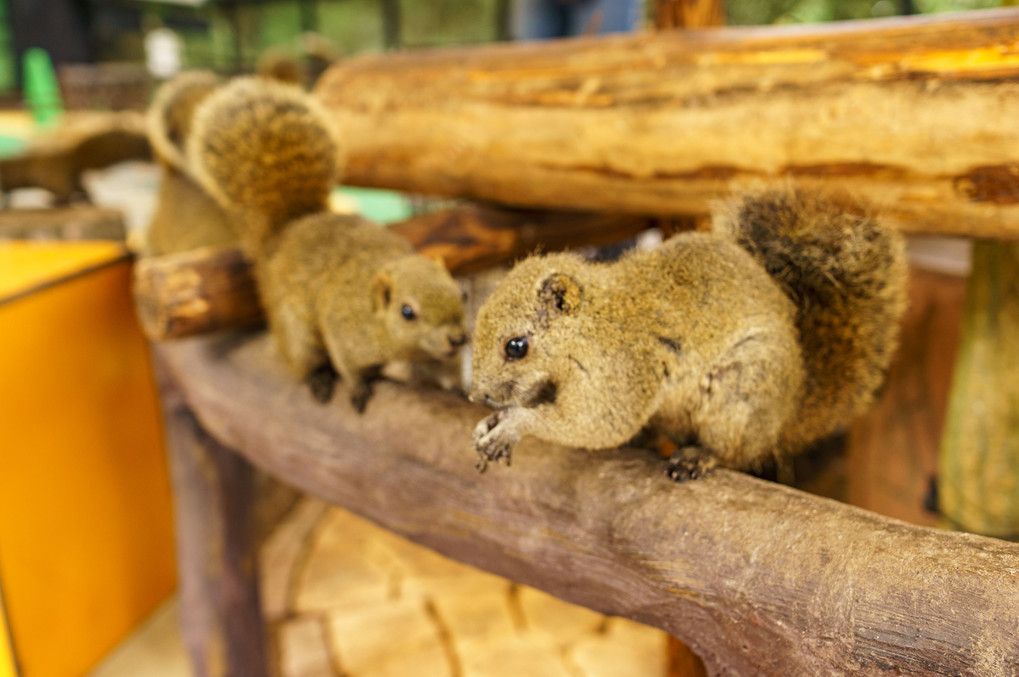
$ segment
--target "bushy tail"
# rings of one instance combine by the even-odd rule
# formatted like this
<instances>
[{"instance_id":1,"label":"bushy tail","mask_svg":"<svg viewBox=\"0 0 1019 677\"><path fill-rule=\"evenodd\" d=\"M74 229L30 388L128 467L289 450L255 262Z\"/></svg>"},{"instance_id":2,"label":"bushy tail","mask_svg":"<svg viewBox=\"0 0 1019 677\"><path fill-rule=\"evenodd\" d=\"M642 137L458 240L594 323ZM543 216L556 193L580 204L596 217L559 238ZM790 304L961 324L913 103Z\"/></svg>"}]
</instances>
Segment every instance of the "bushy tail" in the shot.
<instances>
[{"instance_id":1,"label":"bushy tail","mask_svg":"<svg viewBox=\"0 0 1019 677\"><path fill-rule=\"evenodd\" d=\"M162 85L157 91L149 107L147 115L147 131L150 143L158 158L179 171L186 172L185 143L189 135L195 110L222 82L220 78L210 71L187 71L176 76Z\"/></svg>"},{"instance_id":2,"label":"bushy tail","mask_svg":"<svg viewBox=\"0 0 1019 677\"><path fill-rule=\"evenodd\" d=\"M794 446L841 430L874 400L897 345L900 321L906 306L906 270L903 239L896 229L883 223L862 205L845 196L819 195L786 188L745 195L729 203L716 215L714 230L732 236L744 248L754 255L783 287L798 307L798 325L806 372L803 406L797 421L788 429L786 442Z\"/></svg>"},{"instance_id":3,"label":"bushy tail","mask_svg":"<svg viewBox=\"0 0 1019 677\"><path fill-rule=\"evenodd\" d=\"M197 110L187 148L189 166L207 191L238 216L235 221L243 246L253 253L262 249L269 238L287 223L302 216L326 210L330 191L338 178L339 166L337 141L326 114L312 97L294 86L256 77L237 78L207 98Z\"/></svg>"}]
</instances>

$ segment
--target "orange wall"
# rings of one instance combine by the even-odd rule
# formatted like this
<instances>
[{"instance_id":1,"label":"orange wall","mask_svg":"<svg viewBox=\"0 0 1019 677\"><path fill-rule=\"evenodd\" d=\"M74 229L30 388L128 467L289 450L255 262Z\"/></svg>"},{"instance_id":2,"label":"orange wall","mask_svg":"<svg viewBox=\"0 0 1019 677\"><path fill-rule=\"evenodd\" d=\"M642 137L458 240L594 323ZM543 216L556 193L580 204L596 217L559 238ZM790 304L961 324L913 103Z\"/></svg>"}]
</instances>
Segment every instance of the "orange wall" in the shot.
<instances>
[{"instance_id":1,"label":"orange wall","mask_svg":"<svg viewBox=\"0 0 1019 677\"><path fill-rule=\"evenodd\" d=\"M170 496L155 389L146 342L137 326L130 297L130 262L123 260L0 305L0 441L0 572L13 642L25 677L70 677L84 673L171 592L175 584Z\"/></svg>"}]
</instances>

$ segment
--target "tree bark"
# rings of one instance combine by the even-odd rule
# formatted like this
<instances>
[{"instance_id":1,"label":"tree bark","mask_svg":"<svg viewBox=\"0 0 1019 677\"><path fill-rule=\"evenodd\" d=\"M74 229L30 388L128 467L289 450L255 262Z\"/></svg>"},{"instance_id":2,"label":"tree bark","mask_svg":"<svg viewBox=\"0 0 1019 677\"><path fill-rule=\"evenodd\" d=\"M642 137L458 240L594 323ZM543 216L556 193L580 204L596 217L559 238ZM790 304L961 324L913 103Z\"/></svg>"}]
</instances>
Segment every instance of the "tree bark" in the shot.
<instances>
[{"instance_id":1,"label":"tree bark","mask_svg":"<svg viewBox=\"0 0 1019 677\"><path fill-rule=\"evenodd\" d=\"M470 430L488 411L450 394L380 382L363 415L356 414L344 396L320 406L288 375L264 336L235 334L159 345L156 350L203 426L223 444L302 489L360 513L387 528L452 557L604 613L615 614L656 626L680 638L703 658L711 674L760 675L1009 675L1019 660L1019 546L987 538L912 526L730 471L718 471L706 479L677 485L666 478L661 458L632 449L586 451L565 449L526 438L515 450L513 467L498 466L479 476L469 444Z\"/></svg>"},{"instance_id":2,"label":"tree bark","mask_svg":"<svg viewBox=\"0 0 1019 677\"><path fill-rule=\"evenodd\" d=\"M265 633L261 615L252 524L252 469L245 458L225 448L205 432L188 408L171 395L164 400L174 494L181 607L181 630L196 677L269 677Z\"/></svg>"},{"instance_id":3,"label":"tree bark","mask_svg":"<svg viewBox=\"0 0 1019 677\"><path fill-rule=\"evenodd\" d=\"M490 200L506 204L652 214L697 214L706 212L711 201L751 182L793 182L807 187L847 190L867 196L911 231L1019 238L1019 130L1011 121L1019 118L1019 60L1013 50L1019 11L997 10L947 16L902 18L823 25L676 31L364 56L337 64L322 77L315 91L338 123L343 139L347 183Z\"/></svg>"},{"instance_id":4,"label":"tree bark","mask_svg":"<svg viewBox=\"0 0 1019 677\"><path fill-rule=\"evenodd\" d=\"M588 244L604 244L635 235L650 226L650 220L631 216L515 210L511 211L482 206L464 205L412 218L389 227L407 239L423 254L440 257L454 275L467 274L523 256L537 249L551 251ZM264 321L257 289L249 263L238 248L207 248L171 255L141 258L135 267L134 282L137 309L144 331L151 340L166 340L227 328L255 326Z\"/></svg>"}]
</instances>

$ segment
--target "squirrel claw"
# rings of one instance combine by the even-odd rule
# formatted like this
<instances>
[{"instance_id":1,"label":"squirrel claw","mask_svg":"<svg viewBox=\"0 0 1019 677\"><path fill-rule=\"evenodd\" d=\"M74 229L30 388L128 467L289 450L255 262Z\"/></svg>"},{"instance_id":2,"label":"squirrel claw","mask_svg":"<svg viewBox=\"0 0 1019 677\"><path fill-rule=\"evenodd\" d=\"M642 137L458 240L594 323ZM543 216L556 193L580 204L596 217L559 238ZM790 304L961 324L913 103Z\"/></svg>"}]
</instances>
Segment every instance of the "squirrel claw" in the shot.
<instances>
[{"instance_id":1,"label":"squirrel claw","mask_svg":"<svg viewBox=\"0 0 1019 677\"><path fill-rule=\"evenodd\" d=\"M504 430L498 426L506 417L506 410L498 410L479 422L472 435L472 445L479 457L476 468L480 473L484 473L488 467L489 463L504 460L508 467L511 461L512 446L515 441L507 436Z\"/></svg>"},{"instance_id":2,"label":"squirrel claw","mask_svg":"<svg viewBox=\"0 0 1019 677\"><path fill-rule=\"evenodd\" d=\"M709 471L717 465L717 461L711 453L700 446L684 446L676 450L669 459L667 467L667 474L673 481L682 482L689 480L695 480L705 476Z\"/></svg>"},{"instance_id":3,"label":"squirrel claw","mask_svg":"<svg viewBox=\"0 0 1019 677\"><path fill-rule=\"evenodd\" d=\"M327 403L331 400L338 377L337 373L330 363L326 363L313 370L306 380L310 388L312 396L319 403Z\"/></svg>"},{"instance_id":4,"label":"squirrel claw","mask_svg":"<svg viewBox=\"0 0 1019 677\"><path fill-rule=\"evenodd\" d=\"M367 403L372 395L370 387L366 386L354 391L351 395L351 403L355 411L360 414L364 413Z\"/></svg>"}]
</instances>

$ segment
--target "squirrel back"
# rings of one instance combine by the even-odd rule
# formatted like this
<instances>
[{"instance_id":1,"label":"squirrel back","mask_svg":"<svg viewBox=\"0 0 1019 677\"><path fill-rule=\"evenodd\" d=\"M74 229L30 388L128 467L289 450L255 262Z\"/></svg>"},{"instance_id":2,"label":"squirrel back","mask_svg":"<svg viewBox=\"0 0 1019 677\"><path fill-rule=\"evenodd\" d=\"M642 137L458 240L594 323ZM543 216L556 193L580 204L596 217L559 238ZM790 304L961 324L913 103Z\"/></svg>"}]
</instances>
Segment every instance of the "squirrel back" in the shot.
<instances>
[{"instance_id":1,"label":"squirrel back","mask_svg":"<svg viewBox=\"0 0 1019 677\"><path fill-rule=\"evenodd\" d=\"M839 430L873 402L898 343L899 321L906 307L906 267L903 238L895 229L884 224L869 208L845 195L824 195L785 188L748 194L730 201L714 215L713 229L732 239L754 256L781 286L797 308L796 324L804 359L805 385L799 413L782 435L794 448Z\"/></svg>"},{"instance_id":2,"label":"squirrel back","mask_svg":"<svg viewBox=\"0 0 1019 677\"><path fill-rule=\"evenodd\" d=\"M192 170L205 189L225 207L237 215L242 245L252 256L265 249L268 240L286 224L300 217L327 210L329 195L339 175L338 141L327 116L315 100L297 87L263 78L246 77L236 79L210 96L195 113L194 128L187 142L187 157Z\"/></svg>"}]
</instances>

